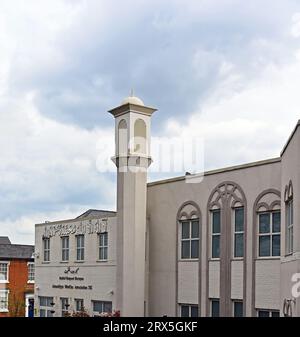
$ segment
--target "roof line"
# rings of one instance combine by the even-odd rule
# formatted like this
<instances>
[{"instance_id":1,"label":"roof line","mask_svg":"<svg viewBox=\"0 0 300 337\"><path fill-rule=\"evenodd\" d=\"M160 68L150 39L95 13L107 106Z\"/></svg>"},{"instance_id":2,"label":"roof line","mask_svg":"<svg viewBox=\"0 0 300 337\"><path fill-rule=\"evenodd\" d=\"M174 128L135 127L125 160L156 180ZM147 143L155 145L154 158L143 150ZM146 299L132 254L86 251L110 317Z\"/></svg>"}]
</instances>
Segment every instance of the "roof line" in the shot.
<instances>
[{"instance_id":1,"label":"roof line","mask_svg":"<svg viewBox=\"0 0 300 337\"><path fill-rule=\"evenodd\" d=\"M296 125L293 130L284 146L280 154L281 158L284 153L289 144L293 137L297 129L300 124L300 120L298 120Z\"/></svg>"},{"instance_id":2,"label":"roof line","mask_svg":"<svg viewBox=\"0 0 300 337\"><path fill-rule=\"evenodd\" d=\"M203 175L205 176L232 171L243 169L251 168L252 167L266 165L275 163L281 161L281 157L275 157L277 158L272 158L270 159L253 162L248 163L244 164L227 167L219 169L210 170L208 171L204 171ZM147 184L149 187L161 184L168 183L185 180L187 176L180 176L178 177L165 179L152 182L151 182Z\"/></svg>"}]
</instances>

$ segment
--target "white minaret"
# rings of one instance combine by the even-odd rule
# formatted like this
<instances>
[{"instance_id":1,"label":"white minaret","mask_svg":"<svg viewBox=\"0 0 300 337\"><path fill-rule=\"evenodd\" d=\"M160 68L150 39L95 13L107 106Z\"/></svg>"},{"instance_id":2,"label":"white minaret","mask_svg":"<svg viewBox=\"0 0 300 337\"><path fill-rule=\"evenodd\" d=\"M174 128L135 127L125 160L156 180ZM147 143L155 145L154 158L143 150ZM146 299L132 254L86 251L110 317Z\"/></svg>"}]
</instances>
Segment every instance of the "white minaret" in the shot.
<instances>
[{"instance_id":1,"label":"white minaret","mask_svg":"<svg viewBox=\"0 0 300 337\"><path fill-rule=\"evenodd\" d=\"M130 96L122 101L121 105L109 111L115 118L115 134L116 150L115 157L112 158L117 167L117 270L116 293L116 310L120 310L122 316L145 316L145 284L146 216L147 169L152 161L150 155L150 133L151 115L156 109L150 107L146 107L140 99L134 96Z\"/></svg>"}]
</instances>

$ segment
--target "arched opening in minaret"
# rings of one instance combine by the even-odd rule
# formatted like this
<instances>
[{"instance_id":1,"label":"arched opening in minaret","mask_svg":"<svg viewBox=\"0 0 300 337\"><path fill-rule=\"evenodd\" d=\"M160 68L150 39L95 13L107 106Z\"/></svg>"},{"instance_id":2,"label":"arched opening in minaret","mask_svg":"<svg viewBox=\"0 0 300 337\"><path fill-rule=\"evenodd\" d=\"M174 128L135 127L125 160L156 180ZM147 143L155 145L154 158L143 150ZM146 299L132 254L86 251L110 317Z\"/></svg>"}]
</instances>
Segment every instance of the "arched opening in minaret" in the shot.
<instances>
[{"instance_id":1,"label":"arched opening in minaret","mask_svg":"<svg viewBox=\"0 0 300 337\"><path fill-rule=\"evenodd\" d=\"M127 135L128 133L127 124L125 120L123 119L119 122L118 127L118 155L125 156L128 154L128 139Z\"/></svg>"},{"instance_id":2,"label":"arched opening in minaret","mask_svg":"<svg viewBox=\"0 0 300 337\"><path fill-rule=\"evenodd\" d=\"M137 153L145 154L147 153L146 134L146 125L143 119L138 119L135 121L134 128L134 152Z\"/></svg>"}]
</instances>

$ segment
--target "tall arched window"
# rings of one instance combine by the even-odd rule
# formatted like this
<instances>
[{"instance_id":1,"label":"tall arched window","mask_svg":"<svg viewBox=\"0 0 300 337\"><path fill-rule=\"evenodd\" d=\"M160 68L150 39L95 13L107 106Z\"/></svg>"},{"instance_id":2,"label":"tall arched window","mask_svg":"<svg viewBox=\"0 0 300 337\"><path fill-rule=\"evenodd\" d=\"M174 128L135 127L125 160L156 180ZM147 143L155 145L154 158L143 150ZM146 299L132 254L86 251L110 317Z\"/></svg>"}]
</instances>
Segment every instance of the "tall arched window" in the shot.
<instances>
[{"instance_id":1,"label":"tall arched window","mask_svg":"<svg viewBox=\"0 0 300 337\"><path fill-rule=\"evenodd\" d=\"M134 128L134 152L138 153L145 154L147 153L146 134L146 125L143 119L138 119L135 121Z\"/></svg>"},{"instance_id":2,"label":"tall arched window","mask_svg":"<svg viewBox=\"0 0 300 337\"><path fill-rule=\"evenodd\" d=\"M118 127L118 155L125 156L127 155L128 151L128 139L127 134L128 130L127 129L127 124L125 120L123 119L119 122Z\"/></svg>"},{"instance_id":3,"label":"tall arched window","mask_svg":"<svg viewBox=\"0 0 300 337\"><path fill-rule=\"evenodd\" d=\"M286 254L292 254L293 252L293 239L294 235L293 234L294 221L293 208L293 186L291 180L287 186L286 185L285 192L285 201L286 221Z\"/></svg>"}]
</instances>

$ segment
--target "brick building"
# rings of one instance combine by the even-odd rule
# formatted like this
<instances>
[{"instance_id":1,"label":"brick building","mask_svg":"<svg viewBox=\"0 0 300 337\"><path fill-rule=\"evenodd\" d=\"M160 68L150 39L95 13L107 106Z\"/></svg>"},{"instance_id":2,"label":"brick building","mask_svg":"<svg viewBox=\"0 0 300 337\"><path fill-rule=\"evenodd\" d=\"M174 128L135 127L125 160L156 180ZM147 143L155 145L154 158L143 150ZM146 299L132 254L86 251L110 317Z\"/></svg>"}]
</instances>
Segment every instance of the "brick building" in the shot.
<instances>
[{"instance_id":1,"label":"brick building","mask_svg":"<svg viewBox=\"0 0 300 337\"><path fill-rule=\"evenodd\" d=\"M12 244L8 237L0 237L0 317L17 316L24 316L29 317L33 316L34 304L34 261L33 256L34 250L34 246L30 245L26 245Z\"/></svg>"}]
</instances>

